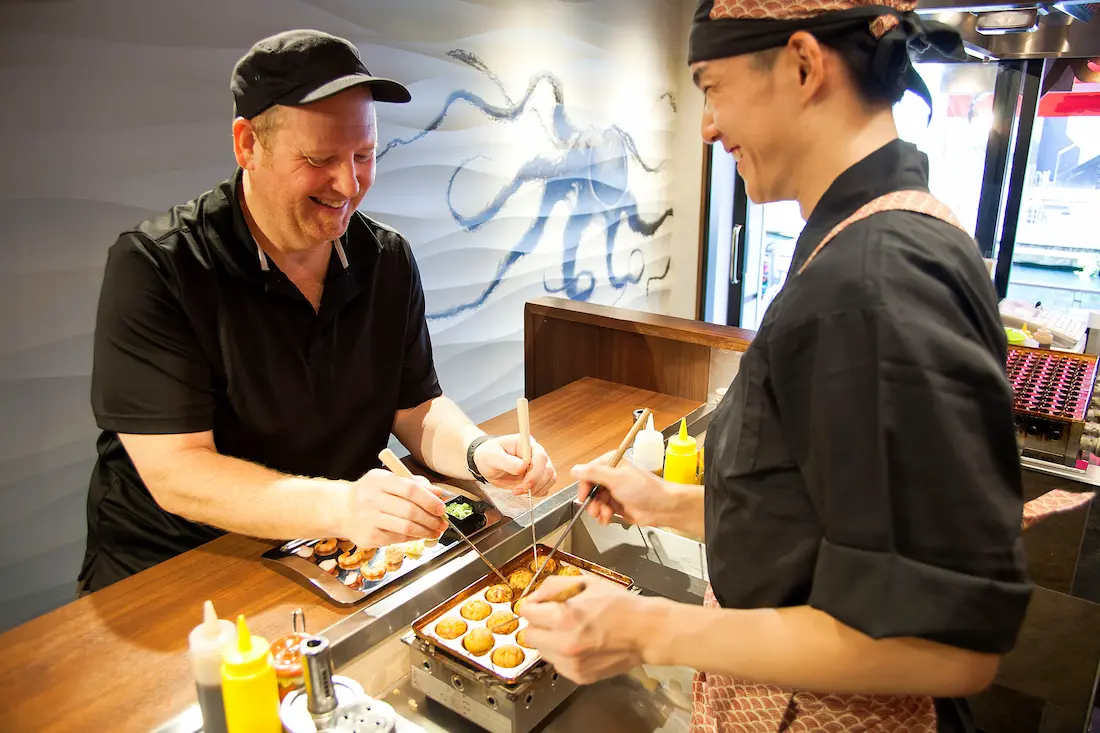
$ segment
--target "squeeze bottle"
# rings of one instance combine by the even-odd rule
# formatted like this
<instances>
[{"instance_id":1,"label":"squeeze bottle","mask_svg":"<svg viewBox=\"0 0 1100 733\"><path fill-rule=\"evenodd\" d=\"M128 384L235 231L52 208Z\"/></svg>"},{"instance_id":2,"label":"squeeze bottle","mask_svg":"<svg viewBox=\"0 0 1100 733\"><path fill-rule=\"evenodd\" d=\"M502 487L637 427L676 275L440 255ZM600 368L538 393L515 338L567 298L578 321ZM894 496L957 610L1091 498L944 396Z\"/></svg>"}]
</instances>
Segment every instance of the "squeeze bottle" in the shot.
<instances>
[{"instance_id":1,"label":"squeeze bottle","mask_svg":"<svg viewBox=\"0 0 1100 733\"><path fill-rule=\"evenodd\" d=\"M637 433L633 445L633 454L632 461L635 465L644 470L652 472L659 476L663 474L664 454L664 439L661 433L655 430L652 413L649 415L646 427Z\"/></svg>"},{"instance_id":2,"label":"squeeze bottle","mask_svg":"<svg viewBox=\"0 0 1100 733\"><path fill-rule=\"evenodd\" d=\"M232 622L218 618L211 600L206 600L203 609L203 621L191 631L188 638L189 652L203 723L203 730L207 733L227 733L222 690L221 668L223 648L235 639L235 630Z\"/></svg>"},{"instance_id":3,"label":"squeeze bottle","mask_svg":"<svg viewBox=\"0 0 1100 733\"><path fill-rule=\"evenodd\" d=\"M669 439L665 458L664 477L667 481L683 484L696 484L698 477L698 455L697 440L687 434L686 419L681 419L679 434Z\"/></svg>"},{"instance_id":4,"label":"squeeze bottle","mask_svg":"<svg viewBox=\"0 0 1100 733\"><path fill-rule=\"evenodd\" d=\"M279 713L279 700L276 676L267 639L250 634L244 615L239 615L237 622L237 637L224 650L221 671L225 713L228 733L283 733Z\"/></svg>"}]
</instances>

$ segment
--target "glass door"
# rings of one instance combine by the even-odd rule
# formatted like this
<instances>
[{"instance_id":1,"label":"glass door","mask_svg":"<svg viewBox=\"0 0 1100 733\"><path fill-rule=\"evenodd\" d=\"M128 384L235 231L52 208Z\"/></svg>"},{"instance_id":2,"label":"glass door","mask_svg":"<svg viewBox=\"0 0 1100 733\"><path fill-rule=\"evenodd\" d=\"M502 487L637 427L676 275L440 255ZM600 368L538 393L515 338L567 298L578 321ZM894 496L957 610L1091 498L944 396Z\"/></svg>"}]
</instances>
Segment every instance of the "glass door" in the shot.
<instances>
[{"instance_id":1,"label":"glass door","mask_svg":"<svg viewBox=\"0 0 1100 733\"><path fill-rule=\"evenodd\" d=\"M780 202L758 205L748 201L731 157L719 146L711 151L707 258L702 318L711 322L758 330L765 313L787 277L797 239L804 225L797 202ZM927 105L911 92L893 109L900 136L920 148L930 158L930 188L933 194L949 205L973 234L976 226L988 144L993 126L997 65L972 63L949 64L927 63L916 66L933 94L933 116L929 119Z\"/></svg>"},{"instance_id":2,"label":"glass door","mask_svg":"<svg viewBox=\"0 0 1100 733\"><path fill-rule=\"evenodd\" d=\"M1087 322L1087 311L1100 310L1100 204L1100 84L1076 80L1065 91L1050 91L1041 98L1031 136L1007 288L1007 299Z\"/></svg>"}]
</instances>

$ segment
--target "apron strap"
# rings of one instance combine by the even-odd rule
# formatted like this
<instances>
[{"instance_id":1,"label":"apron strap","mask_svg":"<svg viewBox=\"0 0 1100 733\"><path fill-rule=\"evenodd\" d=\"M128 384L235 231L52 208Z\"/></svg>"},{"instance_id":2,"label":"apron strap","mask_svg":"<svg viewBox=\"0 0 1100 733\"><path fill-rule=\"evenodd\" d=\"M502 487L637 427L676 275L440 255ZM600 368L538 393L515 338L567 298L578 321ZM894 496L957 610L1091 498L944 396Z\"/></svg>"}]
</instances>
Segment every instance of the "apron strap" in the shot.
<instances>
[{"instance_id":1,"label":"apron strap","mask_svg":"<svg viewBox=\"0 0 1100 733\"><path fill-rule=\"evenodd\" d=\"M955 226L969 236L969 232L959 221L949 207L927 192L918 190L909 190L890 193L870 201L831 230L821 241L798 270L798 274L802 273L818 254L839 234L850 225L878 213L889 211L907 211L923 214Z\"/></svg>"}]
</instances>

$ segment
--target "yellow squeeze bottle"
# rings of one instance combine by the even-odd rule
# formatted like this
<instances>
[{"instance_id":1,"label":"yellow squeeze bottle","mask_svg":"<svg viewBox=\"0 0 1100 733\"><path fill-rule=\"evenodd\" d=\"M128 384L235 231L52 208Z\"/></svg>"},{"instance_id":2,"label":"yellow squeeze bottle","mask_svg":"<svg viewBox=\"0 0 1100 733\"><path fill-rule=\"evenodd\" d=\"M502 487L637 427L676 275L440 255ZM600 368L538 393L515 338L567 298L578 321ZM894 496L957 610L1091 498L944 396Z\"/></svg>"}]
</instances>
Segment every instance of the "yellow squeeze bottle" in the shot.
<instances>
[{"instance_id":1,"label":"yellow squeeze bottle","mask_svg":"<svg viewBox=\"0 0 1100 733\"><path fill-rule=\"evenodd\" d=\"M275 670L271 659L269 642L262 637L251 635L243 615L239 615L237 622L237 639L224 648L221 675L227 729L229 733L282 733L283 728L280 720L278 689Z\"/></svg>"},{"instance_id":2,"label":"yellow squeeze bottle","mask_svg":"<svg viewBox=\"0 0 1100 733\"><path fill-rule=\"evenodd\" d=\"M678 436L669 437L666 453L664 468L664 479L674 483L687 484L696 484L698 480L698 449L696 439L687 434L686 419L682 419Z\"/></svg>"}]
</instances>

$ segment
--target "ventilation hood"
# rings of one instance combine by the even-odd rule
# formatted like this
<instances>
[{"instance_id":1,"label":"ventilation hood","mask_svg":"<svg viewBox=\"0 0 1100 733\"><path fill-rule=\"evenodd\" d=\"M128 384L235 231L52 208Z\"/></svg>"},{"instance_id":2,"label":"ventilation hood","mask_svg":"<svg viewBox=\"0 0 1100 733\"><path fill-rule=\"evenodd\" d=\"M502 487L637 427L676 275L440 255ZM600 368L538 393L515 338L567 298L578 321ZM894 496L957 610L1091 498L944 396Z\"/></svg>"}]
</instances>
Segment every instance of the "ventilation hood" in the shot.
<instances>
[{"instance_id":1,"label":"ventilation hood","mask_svg":"<svg viewBox=\"0 0 1100 733\"><path fill-rule=\"evenodd\" d=\"M1100 1L1066 0L1062 2L1016 2L1001 0L921 0L916 11L923 16L943 22L958 29L970 54L975 57L993 60L1032 59L1062 59L1100 57Z\"/></svg>"}]
</instances>

